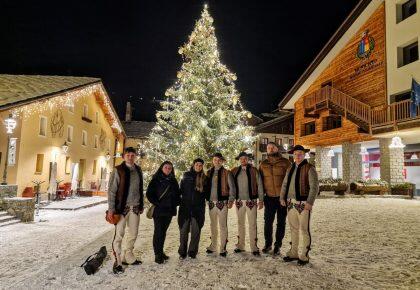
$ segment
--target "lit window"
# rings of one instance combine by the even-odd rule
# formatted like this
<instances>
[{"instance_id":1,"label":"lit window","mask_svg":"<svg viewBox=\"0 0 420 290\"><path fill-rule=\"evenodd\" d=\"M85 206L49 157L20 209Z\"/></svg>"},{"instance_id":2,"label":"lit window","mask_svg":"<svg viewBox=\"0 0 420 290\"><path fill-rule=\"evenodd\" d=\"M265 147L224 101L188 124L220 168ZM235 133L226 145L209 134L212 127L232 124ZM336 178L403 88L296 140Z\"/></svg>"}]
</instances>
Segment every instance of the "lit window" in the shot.
<instances>
[{"instance_id":1,"label":"lit window","mask_svg":"<svg viewBox=\"0 0 420 290\"><path fill-rule=\"evenodd\" d=\"M92 175L96 175L97 161L98 160L93 160L93 168Z\"/></svg>"},{"instance_id":2,"label":"lit window","mask_svg":"<svg viewBox=\"0 0 420 290\"><path fill-rule=\"evenodd\" d=\"M44 154L37 154L36 163L35 173L38 174L42 174L43 168Z\"/></svg>"},{"instance_id":3,"label":"lit window","mask_svg":"<svg viewBox=\"0 0 420 290\"><path fill-rule=\"evenodd\" d=\"M47 133L47 118L43 116L40 116L39 123L39 136L43 136L45 137Z\"/></svg>"},{"instance_id":4,"label":"lit window","mask_svg":"<svg viewBox=\"0 0 420 290\"><path fill-rule=\"evenodd\" d=\"M69 125L68 124L67 131L67 142L72 142L73 140L73 127Z\"/></svg>"},{"instance_id":5,"label":"lit window","mask_svg":"<svg viewBox=\"0 0 420 290\"><path fill-rule=\"evenodd\" d=\"M87 144L87 133L84 129L82 132L82 145L86 146Z\"/></svg>"},{"instance_id":6,"label":"lit window","mask_svg":"<svg viewBox=\"0 0 420 290\"><path fill-rule=\"evenodd\" d=\"M83 116L84 118L88 118L88 105L86 104L84 104L83 109Z\"/></svg>"},{"instance_id":7,"label":"lit window","mask_svg":"<svg viewBox=\"0 0 420 290\"><path fill-rule=\"evenodd\" d=\"M68 156L66 156L65 165L65 174L70 174L71 172L71 166L70 157Z\"/></svg>"},{"instance_id":8,"label":"lit window","mask_svg":"<svg viewBox=\"0 0 420 290\"><path fill-rule=\"evenodd\" d=\"M97 149L98 147L99 139L97 135L95 135L94 138L94 148Z\"/></svg>"}]
</instances>

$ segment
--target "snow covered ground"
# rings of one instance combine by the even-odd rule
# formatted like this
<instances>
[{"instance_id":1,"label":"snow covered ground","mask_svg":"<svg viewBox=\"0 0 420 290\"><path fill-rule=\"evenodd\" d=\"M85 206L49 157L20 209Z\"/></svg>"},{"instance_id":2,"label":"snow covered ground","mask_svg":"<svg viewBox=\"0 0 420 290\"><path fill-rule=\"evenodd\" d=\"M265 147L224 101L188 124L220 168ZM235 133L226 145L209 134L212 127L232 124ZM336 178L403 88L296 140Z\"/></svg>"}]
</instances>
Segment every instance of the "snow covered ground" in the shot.
<instances>
[{"instance_id":1,"label":"snow covered ground","mask_svg":"<svg viewBox=\"0 0 420 290\"><path fill-rule=\"evenodd\" d=\"M169 229L166 245L166 252L171 258L167 264L158 265L153 262L152 238L153 226L151 221L142 216L139 234L136 244L137 255L144 261L143 265L127 267L124 274L117 276L112 275L112 262L109 258L97 274L88 277L80 266L86 257L104 245L109 249L114 228L104 222L105 204L73 212L61 211L42 211L42 218L49 221L33 224L20 224L0 229L0 288L35 289L152 289L211 289L292 288L305 289L311 288L346 289L420 289L420 201L415 200L364 198L348 199L321 199L316 202L312 217L312 229L313 247L310 264L300 268L294 263L286 264L279 258L264 256L257 258L249 254L233 254L234 244L236 240L236 216L233 210L229 213L229 232L228 257L205 256L205 248L209 243L209 225L207 220L203 231L198 260L179 261L177 251L179 234L175 217ZM263 210L259 214L259 246L263 246ZM286 252L290 238L288 228L281 254Z\"/></svg>"}]
</instances>

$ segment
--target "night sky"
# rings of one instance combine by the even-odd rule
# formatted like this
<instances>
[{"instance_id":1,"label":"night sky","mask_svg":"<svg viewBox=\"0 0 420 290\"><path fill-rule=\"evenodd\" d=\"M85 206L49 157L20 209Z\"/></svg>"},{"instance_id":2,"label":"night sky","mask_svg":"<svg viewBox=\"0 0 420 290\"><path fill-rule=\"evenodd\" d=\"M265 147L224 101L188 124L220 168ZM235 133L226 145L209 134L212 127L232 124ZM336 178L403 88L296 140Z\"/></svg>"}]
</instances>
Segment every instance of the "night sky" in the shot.
<instances>
[{"instance_id":1,"label":"night sky","mask_svg":"<svg viewBox=\"0 0 420 290\"><path fill-rule=\"evenodd\" d=\"M101 78L120 116L124 116L126 100L131 100L135 108L135 119L153 121L158 104L152 98L162 99L165 90L174 82L182 61L177 48L186 41L200 15L204 1L177 1L106 0L38 1L0 0L1 43L0 48L0 73L87 76ZM291 1L238 1L216 0L207 2L213 17L222 60L238 77L236 84L246 108L257 114L274 110L279 102L358 2L357 0Z\"/></svg>"}]
</instances>

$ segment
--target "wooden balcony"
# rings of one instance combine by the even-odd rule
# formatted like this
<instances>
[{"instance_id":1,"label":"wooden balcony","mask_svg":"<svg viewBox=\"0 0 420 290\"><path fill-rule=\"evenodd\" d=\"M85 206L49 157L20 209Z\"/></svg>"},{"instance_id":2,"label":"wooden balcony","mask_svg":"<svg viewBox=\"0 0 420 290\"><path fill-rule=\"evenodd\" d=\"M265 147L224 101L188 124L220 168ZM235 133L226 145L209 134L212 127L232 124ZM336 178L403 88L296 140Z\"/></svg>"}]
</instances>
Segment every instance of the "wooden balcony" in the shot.
<instances>
[{"instance_id":1,"label":"wooden balcony","mask_svg":"<svg viewBox=\"0 0 420 290\"><path fill-rule=\"evenodd\" d=\"M335 113L344 117L356 124L360 128L367 133L374 134L415 127L420 127L420 106L416 106L416 114L411 115L410 111L411 101L409 100L393 103L384 107L376 108L372 108L368 105L358 100L353 98L338 90L329 86L325 86L304 98L304 111L306 116L315 117L319 116L319 111L326 109L334 111Z\"/></svg>"},{"instance_id":2,"label":"wooden balcony","mask_svg":"<svg viewBox=\"0 0 420 290\"><path fill-rule=\"evenodd\" d=\"M379 109L375 108L372 109L372 117L371 124L373 133L377 133L388 132L396 130L416 127L420 127L420 105L416 106L415 114L411 114L410 109L411 104L411 100L405 100L400 102L396 102Z\"/></svg>"}]
</instances>

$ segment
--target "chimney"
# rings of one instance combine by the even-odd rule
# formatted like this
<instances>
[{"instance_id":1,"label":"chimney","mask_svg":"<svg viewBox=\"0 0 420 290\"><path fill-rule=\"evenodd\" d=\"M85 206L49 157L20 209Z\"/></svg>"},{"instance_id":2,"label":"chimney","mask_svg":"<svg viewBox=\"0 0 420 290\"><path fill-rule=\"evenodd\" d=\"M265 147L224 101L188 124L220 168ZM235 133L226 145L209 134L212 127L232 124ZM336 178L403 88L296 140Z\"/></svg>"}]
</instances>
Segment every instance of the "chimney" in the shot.
<instances>
[{"instance_id":1,"label":"chimney","mask_svg":"<svg viewBox=\"0 0 420 290\"><path fill-rule=\"evenodd\" d=\"M128 101L126 105L126 110L125 121L131 121L132 119L132 110L131 103Z\"/></svg>"}]
</instances>

